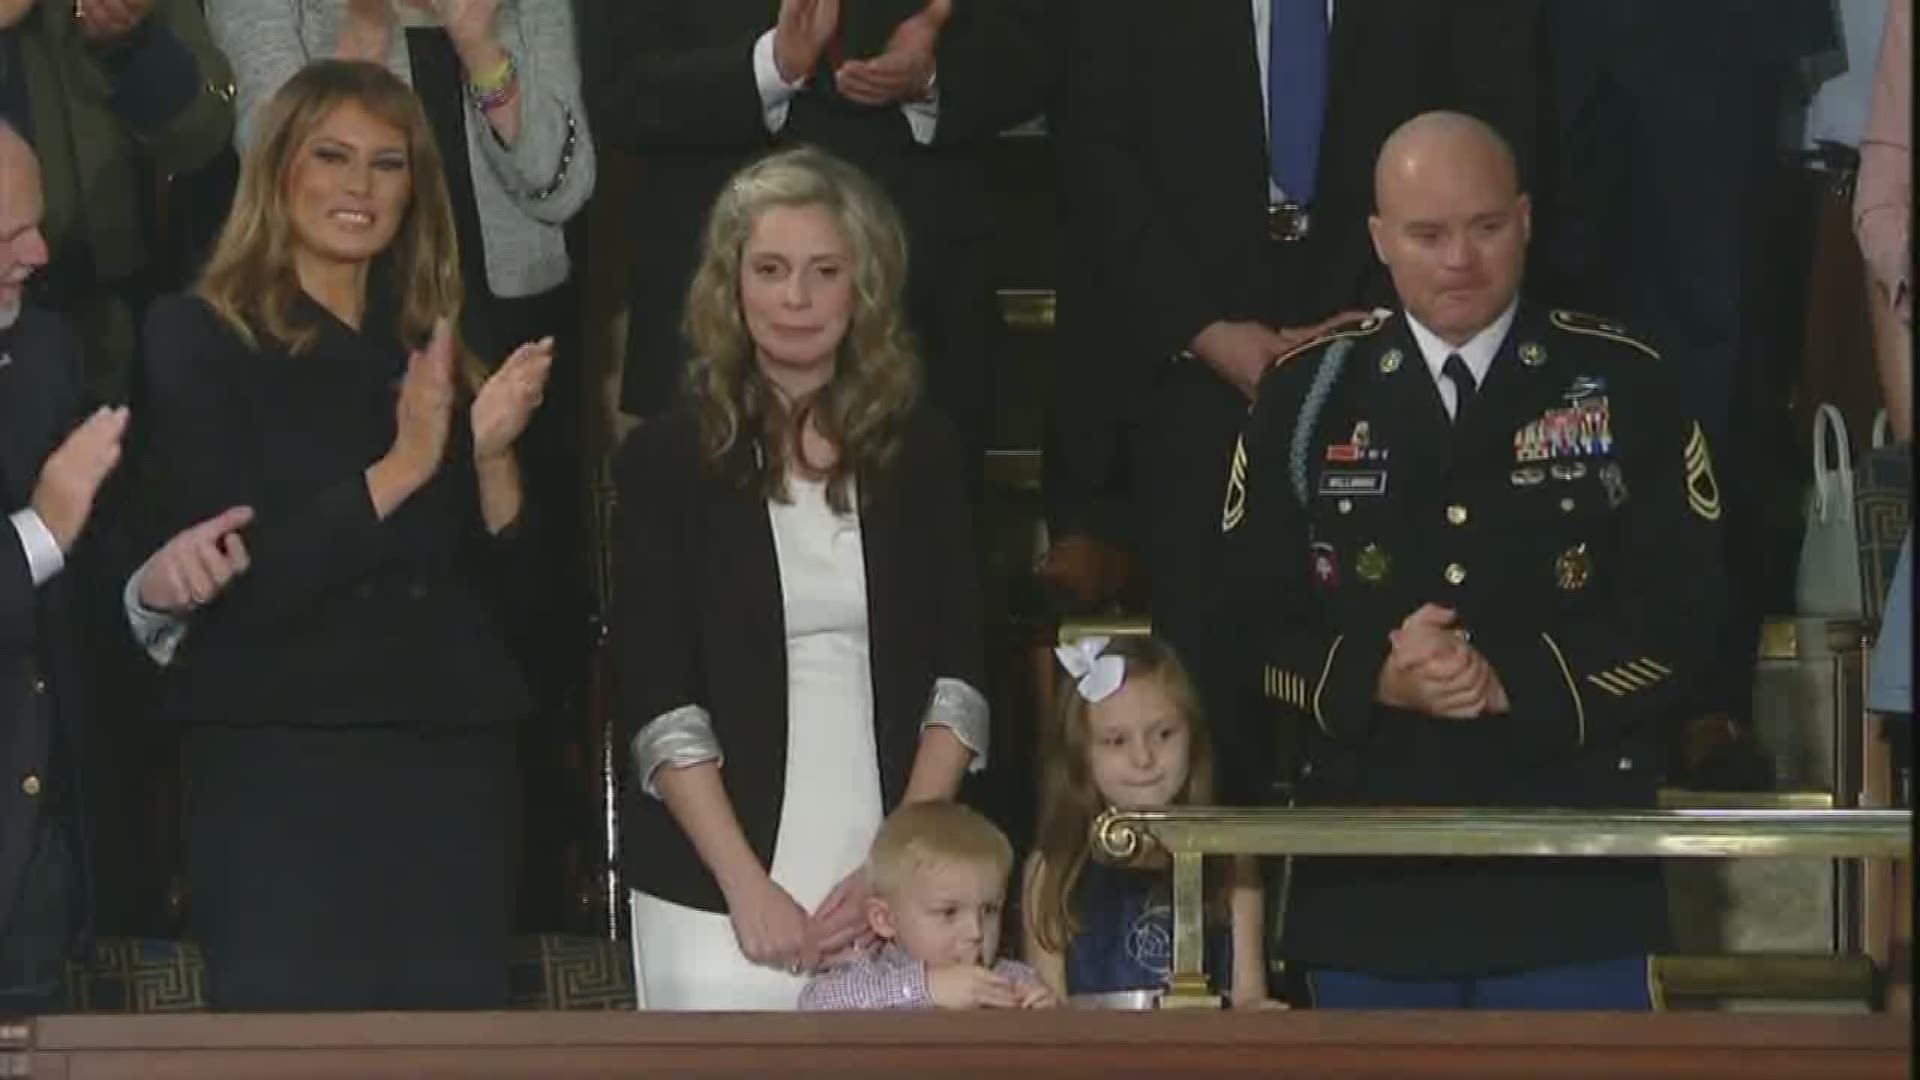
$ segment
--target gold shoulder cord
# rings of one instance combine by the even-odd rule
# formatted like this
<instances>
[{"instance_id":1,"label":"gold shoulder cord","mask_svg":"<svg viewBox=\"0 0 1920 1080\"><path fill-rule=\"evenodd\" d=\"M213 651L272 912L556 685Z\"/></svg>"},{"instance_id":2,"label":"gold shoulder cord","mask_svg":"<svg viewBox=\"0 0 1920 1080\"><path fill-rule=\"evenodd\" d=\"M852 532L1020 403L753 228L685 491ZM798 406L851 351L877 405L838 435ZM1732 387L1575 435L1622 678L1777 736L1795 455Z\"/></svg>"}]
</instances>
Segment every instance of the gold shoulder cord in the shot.
<instances>
[{"instance_id":1,"label":"gold shoulder cord","mask_svg":"<svg viewBox=\"0 0 1920 1080\"><path fill-rule=\"evenodd\" d=\"M1550 322L1556 328L1567 332L1604 339L1627 345L1654 359L1660 359L1659 353L1649 345L1629 335L1624 327L1617 323L1593 315L1562 309L1556 309L1550 313Z\"/></svg>"}]
</instances>

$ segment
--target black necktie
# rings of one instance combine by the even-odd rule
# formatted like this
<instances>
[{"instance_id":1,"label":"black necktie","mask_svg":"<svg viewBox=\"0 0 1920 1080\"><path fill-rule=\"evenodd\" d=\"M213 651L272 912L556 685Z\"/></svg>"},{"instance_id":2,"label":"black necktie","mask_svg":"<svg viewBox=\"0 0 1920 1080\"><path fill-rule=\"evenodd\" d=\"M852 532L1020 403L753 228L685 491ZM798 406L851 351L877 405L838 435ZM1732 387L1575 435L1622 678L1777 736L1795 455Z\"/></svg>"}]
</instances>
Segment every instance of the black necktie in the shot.
<instances>
[{"instance_id":1,"label":"black necktie","mask_svg":"<svg viewBox=\"0 0 1920 1080\"><path fill-rule=\"evenodd\" d=\"M1456 399L1453 417L1456 425L1464 415L1477 393L1477 384L1471 372L1461 357L1456 353L1448 356L1443 365L1442 374L1453 383L1456 391Z\"/></svg>"}]
</instances>

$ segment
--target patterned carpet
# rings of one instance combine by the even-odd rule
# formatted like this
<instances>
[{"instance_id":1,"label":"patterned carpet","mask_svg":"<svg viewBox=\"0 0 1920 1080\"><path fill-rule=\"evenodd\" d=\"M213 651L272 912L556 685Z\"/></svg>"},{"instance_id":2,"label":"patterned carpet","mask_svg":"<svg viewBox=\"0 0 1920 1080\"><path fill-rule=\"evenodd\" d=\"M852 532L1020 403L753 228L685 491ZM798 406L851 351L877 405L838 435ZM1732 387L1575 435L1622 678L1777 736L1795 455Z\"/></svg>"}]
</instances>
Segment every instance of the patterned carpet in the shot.
<instances>
[{"instance_id":1,"label":"patterned carpet","mask_svg":"<svg viewBox=\"0 0 1920 1080\"><path fill-rule=\"evenodd\" d=\"M119 938L99 940L87 962L70 961L68 975L72 1006L76 1012L151 1013L193 1011L205 1008L204 967L198 946L188 941ZM531 1010L607 1010L635 1007L630 951L626 943L585 936L553 934L514 938L507 958L512 1008Z\"/></svg>"}]
</instances>

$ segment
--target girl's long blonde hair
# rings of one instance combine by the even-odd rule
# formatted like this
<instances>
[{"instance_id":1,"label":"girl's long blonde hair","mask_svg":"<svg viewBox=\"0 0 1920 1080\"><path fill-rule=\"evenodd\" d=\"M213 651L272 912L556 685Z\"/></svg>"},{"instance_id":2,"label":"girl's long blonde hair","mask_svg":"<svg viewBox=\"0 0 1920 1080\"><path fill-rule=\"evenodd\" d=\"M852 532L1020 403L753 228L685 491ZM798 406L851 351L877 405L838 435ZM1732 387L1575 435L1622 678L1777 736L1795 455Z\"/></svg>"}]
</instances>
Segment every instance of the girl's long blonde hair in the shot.
<instances>
[{"instance_id":1,"label":"girl's long blonde hair","mask_svg":"<svg viewBox=\"0 0 1920 1080\"><path fill-rule=\"evenodd\" d=\"M920 364L906 327L902 304L908 254L903 226L889 199L858 169L819 149L799 148L774 153L746 166L724 186L712 209L685 306L684 329L691 350L682 388L698 419L703 456L716 469L744 442L758 449L751 475L767 498L786 499L788 470L799 457L800 436L808 421L839 451L827 477L829 504L842 513L849 511L852 478L879 479L898 453L905 418L915 404L920 388ZM756 223L771 208L819 207L831 217L851 252L854 308L828 383L811 398L788 407L762 374L740 305L742 255Z\"/></svg>"},{"instance_id":2,"label":"girl's long blonde hair","mask_svg":"<svg viewBox=\"0 0 1920 1080\"><path fill-rule=\"evenodd\" d=\"M1091 826L1108 805L1097 789L1088 762L1090 743L1090 707L1071 678L1062 678L1051 721L1041 732L1040 817L1035 853L1039 858L1039 874L1030 891L1026 915L1041 946L1062 953L1080 928L1072 908L1072 898L1089 859ZM1188 723L1188 777L1173 799L1174 804L1207 804L1214 798L1212 738L1191 679L1173 648L1151 635L1124 635L1112 639L1101 654L1123 658L1127 683L1141 678L1156 680Z\"/></svg>"},{"instance_id":3,"label":"girl's long blonde hair","mask_svg":"<svg viewBox=\"0 0 1920 1080\"><path fill-rule=\"evenodd\" d=\"M295 158L320 124L338 107L351 103L405 133L411 183L410 199L392 243L380 257L390 265L392 286L397 292L397 332L412 347L423 347L441 315L458 327L463 289L454 223L443 165L423 111L414 92L381 64L328 59L307 64L265 104L257 138L244 156L235 199L195 291L243 341L257 348L263 336L298 354L311 347L320 332L314 327L297 325L290 316L302 290L294 266L295 237L288 192ZM470 359L466 364L469 381L475 376Z\"/></svg>"}]
</instances>

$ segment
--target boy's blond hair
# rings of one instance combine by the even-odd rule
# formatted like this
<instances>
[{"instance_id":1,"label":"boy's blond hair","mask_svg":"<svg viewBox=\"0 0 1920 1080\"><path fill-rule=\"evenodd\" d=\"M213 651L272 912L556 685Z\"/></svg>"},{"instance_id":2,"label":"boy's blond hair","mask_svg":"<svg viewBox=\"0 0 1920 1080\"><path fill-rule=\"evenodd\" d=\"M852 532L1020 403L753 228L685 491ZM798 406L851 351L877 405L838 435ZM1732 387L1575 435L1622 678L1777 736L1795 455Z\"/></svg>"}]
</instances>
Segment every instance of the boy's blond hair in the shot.
<instances>
[{"instance_id":1,"label":"boy's blond hair","mask_svg":"<svg viewBox=\"0 0 1920 1080\"><path fill-rule=\"evenodd\" d=\"M941 801L905 805L887 817L876 834L866 867L871 894L881 897L895 896L899 890L918 873L934 868L962 864L993 868L997 880L1004 883L1011 870L1013 854L1011 844L999 828L978 812L957 803Z\"/></svg>"}]
</instances>

